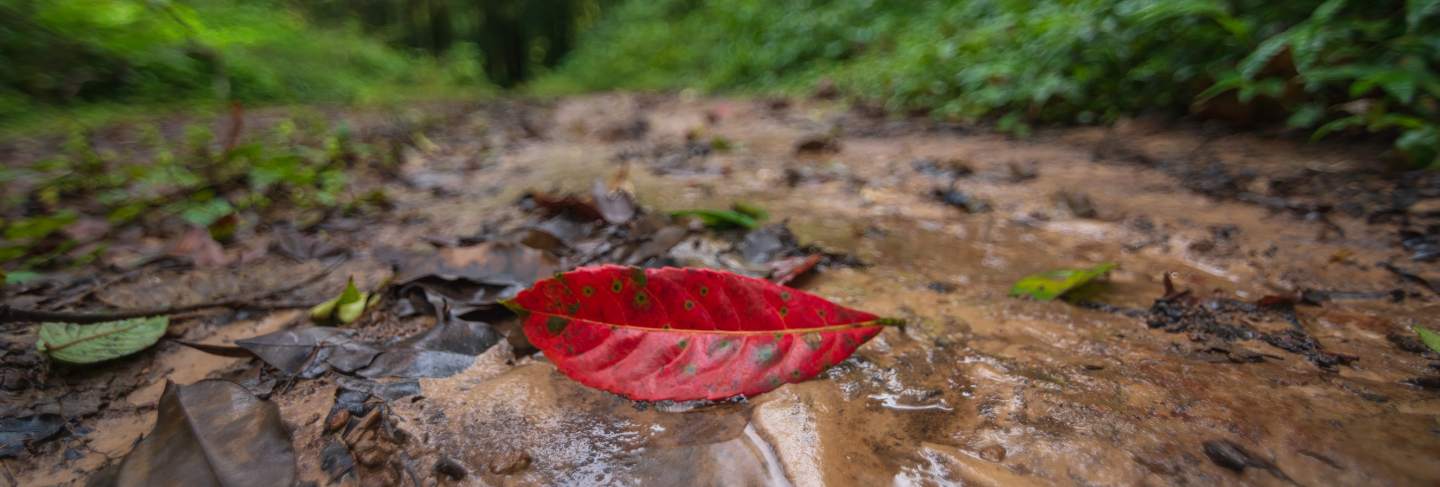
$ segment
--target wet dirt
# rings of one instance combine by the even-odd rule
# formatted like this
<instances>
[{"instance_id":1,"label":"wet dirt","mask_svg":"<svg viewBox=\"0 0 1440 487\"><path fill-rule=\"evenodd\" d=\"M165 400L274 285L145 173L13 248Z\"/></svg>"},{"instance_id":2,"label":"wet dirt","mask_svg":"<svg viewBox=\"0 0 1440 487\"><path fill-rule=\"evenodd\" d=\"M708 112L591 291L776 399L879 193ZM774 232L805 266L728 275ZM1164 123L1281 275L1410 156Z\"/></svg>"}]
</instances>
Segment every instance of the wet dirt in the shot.
<instances>
[{"instance_id":1,"label":"wet dirt","mask_svg":"<svg viewBox=\"0 0 1440 487\"><path fill-rule=\"evenodd\" d=\"M1315 147L1257 136L1134 123L1105 128L1050 130L1025 140L939 128L923 122L867 118L833 102L800 101L782 110L758 101L660 96L606 95L474 110L429 134L425 146L406 149L401 181L384 182L397 207L386 220L331 237L358 257L306 295L319 298L348 274L373 285L387 276L371 249L424 247L426 240L467 238L515 214L515 202L530 189L586 194L594 180L610 178L623 168L641 205L658 210L727 207L737 200L759 205L792 229L801 243L856 257L864 266L826 266L797 285L843 305L909 320L904 329L889 329L820 377L738 402L704 406L637 403L572 382L540 356L518 352L503 340L458 376L420 380L421 394L388 402L396 427L404 431L400 477L381 477L366 469L333 482L320 463L330 437L322 433L338 387L333 377L295 383L272 394L292 432L302 478L322 484L378 485L398 480L430 485L1436 485L1440 479L1440 395L1404 381L1436 374L1434 355L1405 349L1390 338L1417 324L1439 328L1440 296L1382 266L1383 262L1440 278L1433 262L1413 262L1391 223L1368 217L1390 209L1362 191L1334 192L1330 184L1295 184L1349 173L1357 186L1383 187L1403 176L1375 172L1375 151L1364 147ZM259 362L210 356L170 342L125 363L134 383L108 391L77 423L85 427L24 458L3 460L10 480L24 485L75 484L119 457L150 427L165 377L186 384L209 376L248 381ZM1294 305L1293 319L1268 312L1225 315L1222 320L1268 333L1286 331L1354 361L1322 367L1281 341L1149 326L1145 315L1165 293L1164 274L1198 299L1253 303L1266 296L1298 296L1306 290L1371 296ZM120 282L100 297L134 306L194 300L301 279L317 270L270 257L251 264L243 285L207 279L204 269ZM1007 297L1011 283L1034 272L1108 262L1121 264L1089 299L1132 313ZM294 311L208 319L185 329L184 339L222 345L298 323ZM1234 445L1270 468L1236 468L1235 460L1215 460L1214 445ZM415 326L370 322L361 333L381 337L406 336ZM935 198L936 189L958 192L986 207L974 212ZM796 149L817 134L840 134L825 151ZM1326 201L1355 210L1293 211ZM967 171L937 171L927 161L942 161ZM18 330L6 338L25 345L34 340ZM1414 199L1433 206L1435 195L1425 190ZM12 396L16 408L44 402ZM64 461L68 448L84 452L79 461Z\"/></svg>"}]
</instances>

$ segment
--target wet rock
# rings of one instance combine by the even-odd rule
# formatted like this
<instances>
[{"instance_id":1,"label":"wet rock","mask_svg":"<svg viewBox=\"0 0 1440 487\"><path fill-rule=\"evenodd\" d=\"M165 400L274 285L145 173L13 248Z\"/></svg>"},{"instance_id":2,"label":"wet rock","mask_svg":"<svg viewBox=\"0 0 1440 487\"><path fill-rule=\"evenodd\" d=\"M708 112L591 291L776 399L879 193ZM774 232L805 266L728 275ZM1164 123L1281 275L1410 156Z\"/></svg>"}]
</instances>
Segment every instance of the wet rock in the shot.
<instances>
[{"instance_id":1,"label":"wet rock","mask_svg":"<svg viewBox=\"0 0 1440 487\"><path fill-rule=\"evenodd\" d=\"M942 160L931 158L924 158L911 161L911 167L916 171L928 176L943 178L949 180L969 176L974 174L974 170L969 164L962 160L954 159Z\"/></svg>"},{"instance_id":2,"label":"wet rock","mask_svg":"<svg viewBox=\"0 0 1440 487\"><path fill-rule=\"evenodd\" d=\"M1403 382L1410 385L1429 391L1440 391L1440 376L1427 376L1423 377L1417 377L1404 380Z\"/></svg>"},{"instance_id":3,"label":"wet rock","mask_svg":"<svg viewBox=\"0 0 1440 487\"><path fill-rule=\"evenodd\" d=\"M839 142L835 137L828 135L811 135L798 140L794 145L796 154L805 155L817 155L834 154L841 151L841 147Z\"/></svg>"},{"instance_id":4,"label":"wet rock","mask_svg":"<svg viewBox=\"0 0 1440 487\"><path fill-rule=\"evenodd\" d=\"M348 448L339 440L332 438L321 451L321 467L326 473L331 481L337 481L343 477L352 473L355 467L355 461Z\"/></svg>"},{"instance_id":5,"label":"wet rock","mask_svg":"<svg viewBox=\"0 0 1440 487\"><path fill-rule=\"evenodd\" d=\"M932 191L933 198L947 205L964 210L968 213L978 213L985 212L990 210L990 205L986 202L952 187L943 189L939 188Z\"/></svg>"},{"instance_id":6,"label":"wet rock","mask_svg":"<svg viewBox=\"0 0 1440 487\"><path fill-rule=\"evenodd\" d=\"M1272 476L1292 484L1295 483L1273 463L1258 456L1231 441L1222 439L1203 442L1203 449L1205 453L1216 465L1238 472L1242 472L1247 468L1253 467L1268 471Z\"/></svg>"},{"instance_id":7,"label":"wet rock","mask_svg":"<svg viewBox=\"0 0 1440 487\"><path fill-rule=\"evenodd\" d=\"M449 479L455 481L464 480L468 474L468 470L458 462L448 457L441 457L436 463L433 468L436 473Z\"/></svg>"},{"instance_id":8,"label":"wet rock","mask_svg":"<svg viewBox=\"0 0 1440 487\"><path fill-rule=\"evenodd\" d=\"M978 453L980 457L988 461L995 462L1002 462L1006 456L1006 449L1001 445L991 445L981 448Z\"/></svg>"},{"instance_id":9,"label":"wet rock","mask_svg":"<svg viewBox=\"0 0 1440 487\"><path fill-rule=\"evenodd\" d=\"M509 475L521 472L529 468L532 460L528 453L521 451L511 451L499 455L490 465L489 469L491 473L502 475Z\"/></svg>"},{"instance_id":10,"label":"wet rock","mask_svg":"<svg viewBox=\"0 0 1440 487\"><path fill-rule=\"evenodd\" d=\"M1086 194L1072 191L1060 191L1054 198L1073 216L1077 218L1093 219L1098 217L1098 213L1092 200Z\"/></svg>"},{"instance_id":11,"label":"wet rock","mask_svg":"<svg viewBox=\"0 0 1440 487\"><path fill-rule=\"evenodd\" d=\"M61 416L53 414L42 414L21 418L6 418L0 419L0 458L9 458L16 457L30 445L46 440L57 434L65 422Z\"/></svg>"}]
</instances>

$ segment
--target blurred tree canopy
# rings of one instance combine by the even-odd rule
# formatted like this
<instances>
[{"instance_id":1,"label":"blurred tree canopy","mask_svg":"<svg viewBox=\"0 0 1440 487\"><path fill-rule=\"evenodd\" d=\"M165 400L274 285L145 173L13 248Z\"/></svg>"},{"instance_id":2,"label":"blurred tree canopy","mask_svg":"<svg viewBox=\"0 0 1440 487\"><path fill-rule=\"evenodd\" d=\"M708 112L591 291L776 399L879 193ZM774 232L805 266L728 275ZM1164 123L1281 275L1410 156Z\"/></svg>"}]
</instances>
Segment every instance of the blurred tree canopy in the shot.
<instances>
[{"instance_id":1,"label":"blurred tree canopy","mask_svg":"<svg viewBox=\"0 0 1440 487\"><path fill-rule=\"evenodd\" d=\"M469 1L433 0L0 0L0 118L36 109L92 103L166 103L229 99L242 102L357 102L398 93L411 95L439 92L458 87L513 86L555 65L574 43L577 30L598 16L601 0Z\"/></svg>"},{"instance_id":2,"label":"blurred tree canopy","mask_svg":"<svg viewBox=\"0 0 1440 487\"><path fill-rule=\"evenodd\" d=\"M491 81L501 86L513 86L557 64L574 45L577 30L593 21L600 11L602 2L597 0L318 0L294 2L312 14L312 18L326 25L339 26L354 22L359 24L363 32L391 43L417 49L439 56L458 48L477 50L485 60L485 72Z\"/></svg>"}]
</instances>

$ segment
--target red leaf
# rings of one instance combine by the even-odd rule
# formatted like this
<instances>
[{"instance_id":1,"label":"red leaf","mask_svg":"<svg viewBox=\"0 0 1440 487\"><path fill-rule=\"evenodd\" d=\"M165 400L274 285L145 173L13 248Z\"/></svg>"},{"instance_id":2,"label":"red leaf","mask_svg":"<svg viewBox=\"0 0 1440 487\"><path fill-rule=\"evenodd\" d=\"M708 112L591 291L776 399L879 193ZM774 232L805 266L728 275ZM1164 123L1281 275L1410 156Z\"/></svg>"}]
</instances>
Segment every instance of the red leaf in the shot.
<instances>
[{"instance_id":1,"label":"red leaf","mask_svg":"<svg viewBox=\"0 0 1440 487\"><path fill-rule=\"evenodd\" d=\"M586 385L640 400L672 400L721 399L737 395L757 395L787 383L807 380L844 359L893 320L839 306L811 294L752 278L716 270L669 268L643 270L638 268L609 265L582 268L539 281L507 304L524 317L524 333L564 374Z\"/></svg>"}]
</instances>

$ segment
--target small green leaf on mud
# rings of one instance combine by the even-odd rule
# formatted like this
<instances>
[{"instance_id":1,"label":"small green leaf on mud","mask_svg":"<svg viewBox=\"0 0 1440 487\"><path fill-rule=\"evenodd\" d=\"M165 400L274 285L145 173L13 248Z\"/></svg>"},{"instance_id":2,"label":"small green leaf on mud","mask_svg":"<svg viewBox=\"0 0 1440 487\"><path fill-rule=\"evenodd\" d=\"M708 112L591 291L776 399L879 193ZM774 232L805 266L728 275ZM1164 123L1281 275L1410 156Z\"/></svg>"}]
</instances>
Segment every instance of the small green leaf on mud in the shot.
<instances>
[{"instance_id":1,"label":"small green leaf on mud","mask_svg":"<svg viewBox=\"0 0 1440 487\"><path fill-rule=\"evenodd\" d=\"M1440 353L1440 333L1418 326L1413 326L1412 329L1418 334L1420 339L1428 348L1437 353Z\"/></svg>"},{"instance_id":2,"label":"small green leaf on mud","mask_svg":"<svg viewBox=\"0 0 1440 487\"><path fill-rule=\"evenodd\" d=\"M727 228L738 227L748 229L756 229L759 224L756 219L742 212L733 210L694 209L670 212L673 218L683 218L692 217L701 221L705 226L713 228Z\"/></svg>"},{"instance_id":3,"label":"small green leaf on mud","mask_svg":"<svg viewBox=\"0 0 1440 487\"><path fill-rule=\"evenodd\" d=\"M311 308L310 317L313 321L322 323L334 320L348 324L359 318L370 302L369 298L370 293L360 291L356 286L352 277L348 281L345 290L337 297L319 304Z\"/></svg>"},{"instance_id":4,"label":"small green leaf on mud","mask_svg":"<svg viewBox=\"0 0 1440 487\"><path fill-rule=\"evenodd\" d=\"M1116 267L1116 263L1103 263L1086 269L1058 269L1027 276L1016 283L1010 292L1010 296L1028 296L1041 301L1047 301L1052 300L1105 274Z\"/></svg>"},{"instance_id":5,"label":"small green leaf on mud","mask_svg":"<svg viewBox=\"0 0 1440 487\"><path fill-rule=\"evenodd\" d=\"M169 321L166 315L106 322L90 325L81 325L69 323L45 323L41 325L36 346L39 351L58 361L79 364L94 363L126 356L145 349L157 342L167 329Z\"/></svg>"}]
</instances>

